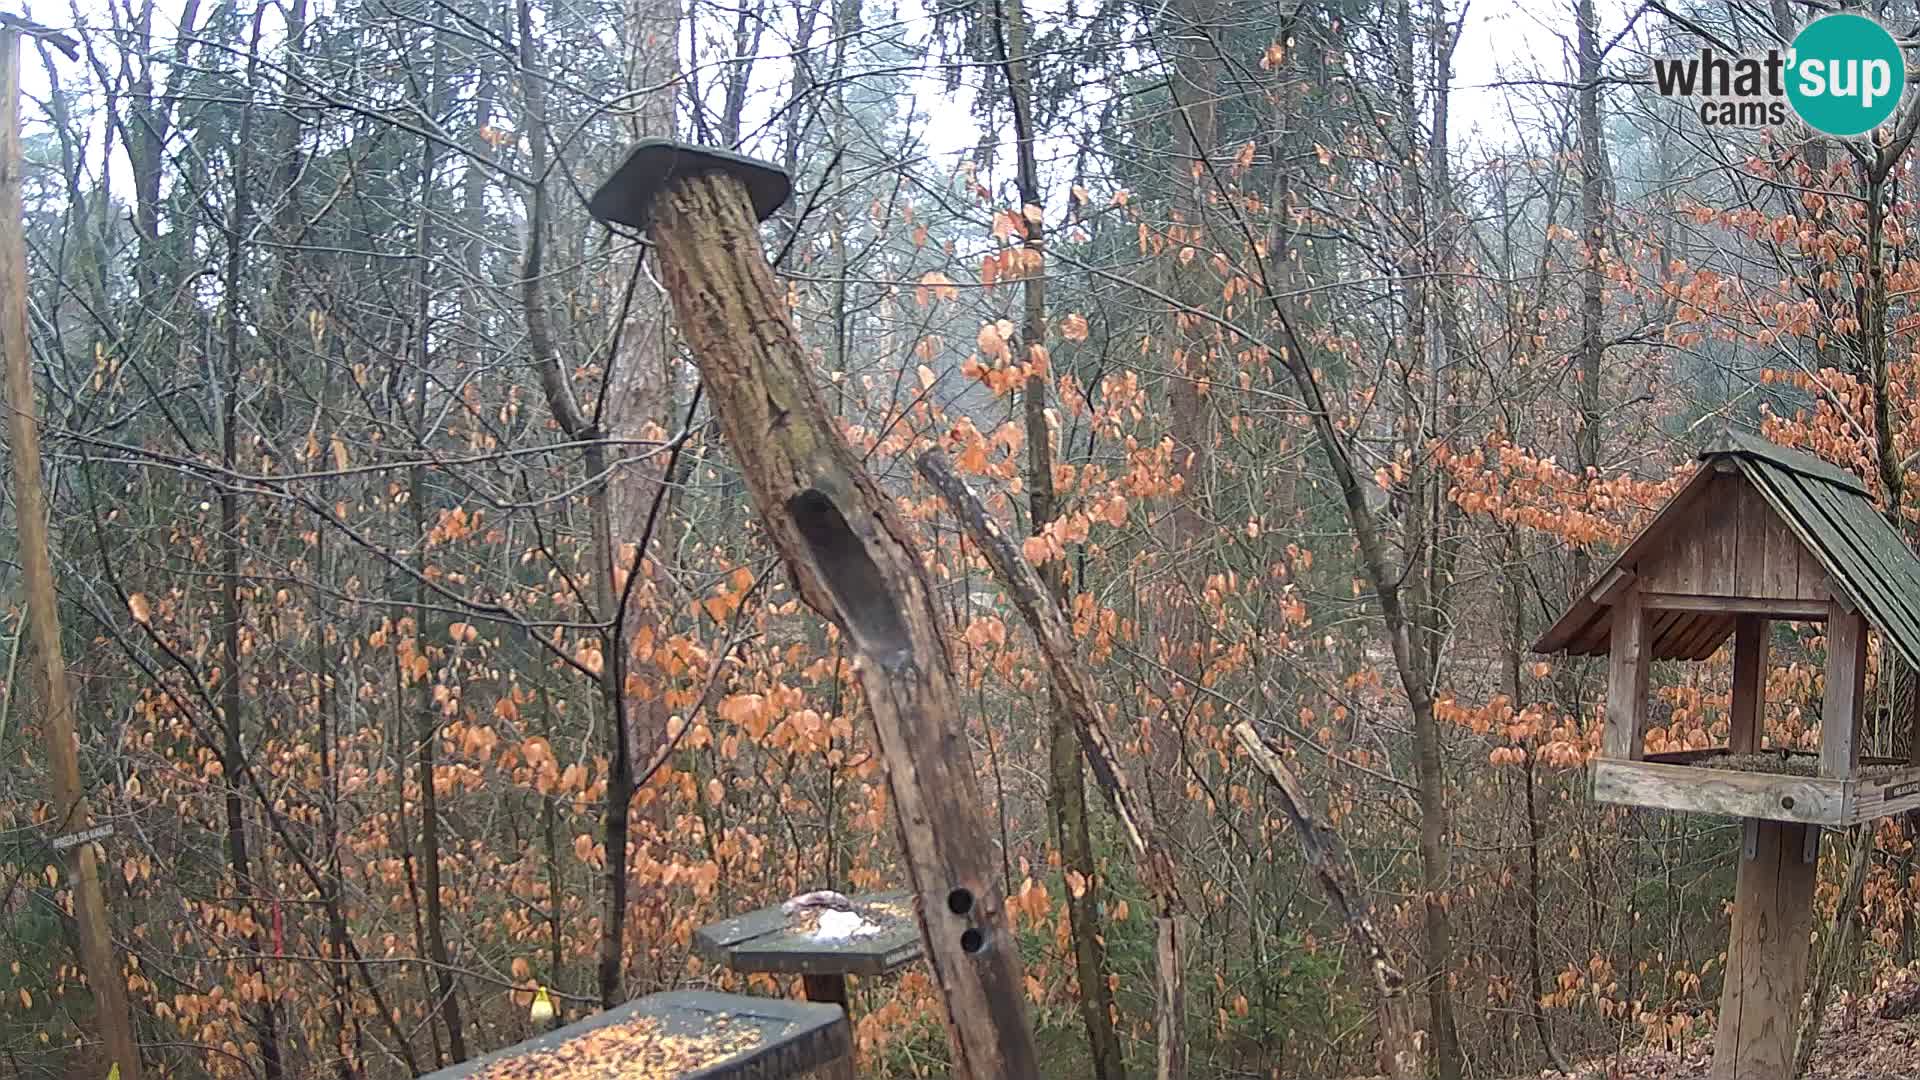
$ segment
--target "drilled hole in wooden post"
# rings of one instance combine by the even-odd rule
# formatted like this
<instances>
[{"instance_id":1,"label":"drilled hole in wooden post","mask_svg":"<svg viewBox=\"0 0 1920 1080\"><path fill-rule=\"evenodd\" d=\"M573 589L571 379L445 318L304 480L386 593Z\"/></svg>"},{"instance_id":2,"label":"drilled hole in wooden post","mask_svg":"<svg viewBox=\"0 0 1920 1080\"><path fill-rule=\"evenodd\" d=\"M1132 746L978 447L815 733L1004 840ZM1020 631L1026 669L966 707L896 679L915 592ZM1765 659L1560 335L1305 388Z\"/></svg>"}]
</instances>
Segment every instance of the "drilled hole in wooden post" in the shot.
<instances>
[{"instance_id":1,"label":"drilled hole in wooden post","mask_svg":"<svg viewBox=\"0 0 1920 1080\"><path fill-rule=\"evenodd\" d=\"M1792 810L1795 805L1795 799L1791 796L1783 796L1780 800L1781 807L1786 810Z\"/></svg>"},{"instance_id":2,"label":"drilled hole in wooden post","mask_svg":"<svg viewBox=\"0 0 1920 1080\"><path fill-rule=\"evenodd\" d=\"M973 907L973 897L970 891L964 888L955 888L948 895L947 902L949 909L954 915L961 916L967 915Z\"/></svg>"},{"instance_id":3,"label":"drilled hole in wooden post","mask_svg":"<svg viewBox=\"0 0 1920 1080\"><path fill-rule=\"evenodd\" d=\"M808 488L789 498L786 505L857 647L884 662L911 653L911 641L906 623L880 570L833 500L818 488Z\"/></svg>"},{"instance_id":4,"label":"drilled hole in wooden post","mask_svg":"<svg viewBox=\"0 0 1920 1080\"><path fill-rule=\"evenodd\" d=\"M983 950L986 944L986 935L980 928L969 928L962 933L960 941L962 950L969 955L976 954Z\"/></svg>"}]
</instances>

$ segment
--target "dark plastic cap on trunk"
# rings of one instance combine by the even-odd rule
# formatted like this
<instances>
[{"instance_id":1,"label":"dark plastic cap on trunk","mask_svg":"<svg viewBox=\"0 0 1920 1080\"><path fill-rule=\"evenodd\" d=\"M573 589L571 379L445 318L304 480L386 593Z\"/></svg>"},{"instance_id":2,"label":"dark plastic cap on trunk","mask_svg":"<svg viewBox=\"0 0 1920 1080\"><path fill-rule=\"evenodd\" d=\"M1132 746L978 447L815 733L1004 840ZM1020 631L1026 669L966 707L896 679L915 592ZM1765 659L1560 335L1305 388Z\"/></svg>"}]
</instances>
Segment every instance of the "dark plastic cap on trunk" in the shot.
<instances>
[{"instance_id":1,"label":"dark plastic cap on trunk","mask_svg":"<svg viewBox=\"0 0 1920 1080\"><path fill-rule=\"evenodd\" d=\"M791 193L791 179L784 170L741 154L660 138L648 138L635 143L618 169L592 194L587 207L596 220L646 229L654 200L666 191L675 179L704 172L718 172L735 177L746 185L757 219L764 221L785 204Z\"/></svg>"}]
</instances>

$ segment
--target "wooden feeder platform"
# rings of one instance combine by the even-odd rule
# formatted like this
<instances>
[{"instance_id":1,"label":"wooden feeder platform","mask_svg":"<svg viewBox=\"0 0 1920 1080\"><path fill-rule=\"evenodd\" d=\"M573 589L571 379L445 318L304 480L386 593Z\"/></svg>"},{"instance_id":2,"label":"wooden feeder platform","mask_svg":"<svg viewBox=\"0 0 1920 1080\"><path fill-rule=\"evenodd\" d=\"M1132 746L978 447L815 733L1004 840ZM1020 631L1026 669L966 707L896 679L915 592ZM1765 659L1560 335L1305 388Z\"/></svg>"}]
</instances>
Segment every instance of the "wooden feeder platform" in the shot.
<instances>
[{"instance_id":1,"label":"wooden feeder platform","mask_svg":"<svg viewBox=\"0 0 1920 1080\"><path fill-rule=\"evenodd\" d=\"M675 991L653 994L457 1066L429 1074L424 1080L761 1080L824 1074L851 1061L851 1034L843 1011L827 1005L700 991Z\"/></svg>"},{"instance_id":2,"label":"wooden feeder platform","mask_svg":"<svg viewBox=\"0 0 1920 1080\"><path fill-rule=\"evenodd\" d=\"M1712 1080L1774 1080L1789 1074L1807 964L1820 833L1920 808L1920 754L1907 759L1862 757L1864 704L1869 632L1879 632L1884 673L1897 661L1920 672L1920 558L1875 506L1870 489L1861 479L1819 458L1733 431L1699 453L1703 465L1533 647L1536 652L1608 657L1607 702L1602 744L1592 767L1592 797L1603 802L1740 818L1745 821ZM1655 660L1706 660L1731 638L1734 644L1728 745L1676 753L1646 754L1650 663ZM1771 620L1825 623L1827 651L1818 751L1804 754L1763 746L1768 645ZM1909 728L1908 746L1920 752L1920 713L1890 719Z\"/></svg>"},{"instance_id":3,"label":"wooden feeder platform","mask_svg":"<svg viewBox=\"0 0 1920 1080\"><path fill-rule=\"evenodd\" d=\"M877 930L848 936L823 936L817 932L819 910L804 911L790 916L777 904L699 928L693 938L695 950L737 972L764 972L802 975L809 1000L847 1005L845 978L849 975L876 976L891 972L922 957L923 945L910 891L850 895L852 911Z\"/></svg>"},{"instance_id":4,"label":"wooden feeder platform","mask_svg":"<svg viewBox=\"0 0 1920 1080\"><path fill-rule=\"evenodd\" d=\"M1707 749L1644 755L1641 760L1598 759L1592 770L1592 795L1597 801L1733 817L1793 822L1841 828L1920 808L1920 768L1895 758L1862 757L1853 779L1818 776L1819 755L1811 752L1766 751L1739 755L1726 746Z\"/></svg>"}]
</instances>

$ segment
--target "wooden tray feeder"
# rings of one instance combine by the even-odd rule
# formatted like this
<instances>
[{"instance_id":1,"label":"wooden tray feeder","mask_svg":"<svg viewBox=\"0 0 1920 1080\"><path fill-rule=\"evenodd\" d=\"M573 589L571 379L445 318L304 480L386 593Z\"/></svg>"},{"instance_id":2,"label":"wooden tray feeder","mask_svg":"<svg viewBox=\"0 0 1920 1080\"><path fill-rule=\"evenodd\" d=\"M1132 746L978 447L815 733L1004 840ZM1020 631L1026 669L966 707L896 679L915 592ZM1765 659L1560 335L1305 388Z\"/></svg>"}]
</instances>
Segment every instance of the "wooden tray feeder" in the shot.
<instances>
[{"instance_id":1,"label":"wooden tray feeder","mask_svg":"<svg viewBox=\"0 0 1920 1080\"><path fill-rule=\"evenodd\" d=\"M467 1062L429 1074L423 1080L738 1080L841 1076L851 1076L853 1046L846 1015L835 1006L701 991L671 991L648 996Z\"/></svg>"},{"instance_id":2,"label":"wooden tray feeder","mask_svg":"<svg viewBox=\"0 0 1920 1080\"><path fill-rule=\"evenodd\" d=\"M1598 801L1743 818L1745 829L1713 1072L1714 1080L1773 1080L1788 1074L1807 959L1820 828L1849 826L1920 807L1920 766L1860 756L1868 628L1880 631L1884 648L1920 669L1920 561L1875 507L1865 483L1829 463L1751 436L1731 432L1701 452L1702 468L1534 646L1534 651L1610 658L1603 744L1592 768L1592 794ZM1721 748L1646 755L1649 665L1652 660L1705 660L1732 636L1735 645L1729 742ZM1762 747L1769 620L1826 622L1828 652L1818 754L1798 755Z\"/></svg>"},{"instance_id":3,"label":"wooden tray feeder","mask_svg":"<svg viewBox=\"0 0 1920 1080\"><path fill-rule=\"evenodd\" d=\"M808 914L789 915L781 905L773 905L696 929L693 940L695 950L737 972L800 973L807 1000L848 1006L847 975L877 976L887 974L921 958L923 945L910 891L852 895L852 910L864 923L863 931L844 937L823 937L818 929L808 927ZM811 920L817 924L817 910Z\"/></svg>"}]
</instances>

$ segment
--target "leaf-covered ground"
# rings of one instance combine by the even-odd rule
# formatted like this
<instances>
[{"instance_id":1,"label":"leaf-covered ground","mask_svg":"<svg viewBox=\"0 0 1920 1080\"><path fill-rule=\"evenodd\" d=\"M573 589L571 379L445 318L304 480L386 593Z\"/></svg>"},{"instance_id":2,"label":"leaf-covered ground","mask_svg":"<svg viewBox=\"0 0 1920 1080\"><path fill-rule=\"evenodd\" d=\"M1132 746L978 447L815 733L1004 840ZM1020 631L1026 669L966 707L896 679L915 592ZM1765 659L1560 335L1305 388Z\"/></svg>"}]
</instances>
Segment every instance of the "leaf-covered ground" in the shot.
<instances>
[{"instance_id":1,"label":"leaf-covered ground","mask_svg":"<svg viewBox=\"0 0 1920 1080\"><path fill-rule=\"evenodd\" d=\"M1837 1005L1828 1010L1807 1080L1907 1080L1920 1076L1920 985L1909 983L1894 991L1878 993L1851 1005ZM1713 1044L1711 1032L1691 1040L1679 1051L1639 1049L1581 1063L1570 1075L1547 1070L1538 1076L1582 1080L1701 1080L1709 1076Z\"/></svg>"}]
</instances>

